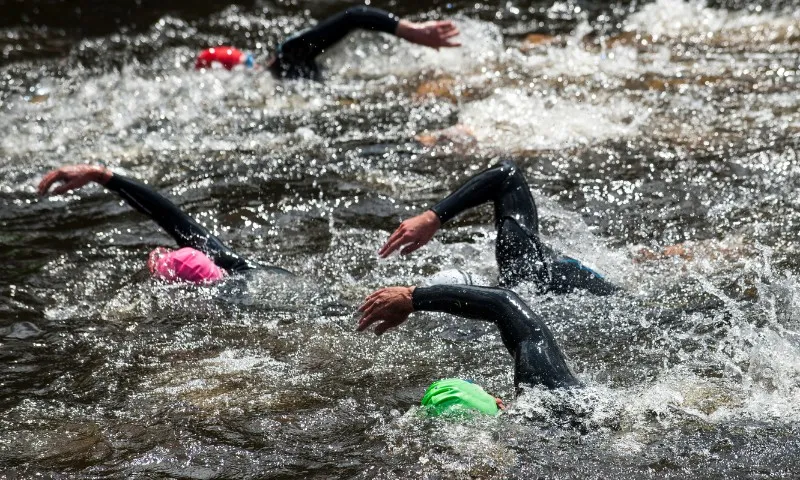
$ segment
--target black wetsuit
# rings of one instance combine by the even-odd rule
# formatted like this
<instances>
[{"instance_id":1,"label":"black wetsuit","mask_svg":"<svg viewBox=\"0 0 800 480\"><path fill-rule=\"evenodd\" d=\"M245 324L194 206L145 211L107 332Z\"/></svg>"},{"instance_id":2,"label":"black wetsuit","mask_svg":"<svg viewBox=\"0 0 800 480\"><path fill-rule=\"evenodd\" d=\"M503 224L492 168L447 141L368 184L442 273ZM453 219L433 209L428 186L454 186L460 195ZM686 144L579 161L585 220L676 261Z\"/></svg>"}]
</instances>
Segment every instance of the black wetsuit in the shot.
<instances>
[{"instance_id":1,"label":"black wetsuit","mask_svg":"<svg viewBox=\"0 0 800 480\"><path fill-rule=\"evenodd\" d=\"M490 201L494 203L497 233L496 254L502 286L513 286L524 281L534 281L542 290L557 293L567 293L581 288L597 295L610 295L620 289L573 258L561 255L540 241L537 209L528 185L522 173L513 162L507 160L475 176L446 198L431 208L443 224L463 211Z\"/></svg>"},{"instance_id":2,"label":"black wetsuit","mask_svg":"<svg viewBox=\"0 0 800 480\"><path fill-rule=\"evenodd\" d=\"M130 205L138 211L148 216L172 236L181 248L190 247L202 252L212 259L216 265L230 273L238 273L250 270L264 268L272 271L290 273L278 267L264 267L248 260L238 255L225 245L205 228L179 209L176 205L160 194L149 187L135 180L114 173L111 178L104 186L108 189L116 192Z\"/></svg>"},{"instance_id":3,"label":"black wetsuit","mask_svg":"<svg viewBox=\"0 0 800 480\"><path fill-rule=\"evenodd\" d=\"M550 389L581 385L567 366L564 356L543 320L530 309L514 292L501 288L484 287L461 285L438 285L429 287L417 287L412 294L413 306L415 310L443 312L463 317L493 322L499 329L503 343L514 358L515 366L515 385L543 385Z\"/></svg>"},{"instance_id":4,"label":"black wetsuit","mask_svg":"<svg viewBox=\"0 0 800 480\"><path fill-rule=\"evenodd\" d=\"M391 34L395 33L399 22L398 18L390 13L371 7L360 6L349 8L321 22L314 27L294 35L282 43L278 48L273 63L268 67L276 76L292 78L305 78L320 79L319 68L315 60L317 56L338 42L354 29L374 30Z\"/></svg>"}]
</instances>

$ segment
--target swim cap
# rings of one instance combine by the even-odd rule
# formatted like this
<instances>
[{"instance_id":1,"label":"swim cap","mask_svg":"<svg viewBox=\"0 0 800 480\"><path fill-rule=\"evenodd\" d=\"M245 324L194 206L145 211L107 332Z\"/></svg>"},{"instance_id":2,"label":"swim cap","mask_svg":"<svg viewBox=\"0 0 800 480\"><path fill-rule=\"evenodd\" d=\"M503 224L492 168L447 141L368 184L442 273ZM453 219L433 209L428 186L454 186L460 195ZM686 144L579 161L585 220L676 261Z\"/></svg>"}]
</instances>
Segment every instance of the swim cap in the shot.
<instances>
[{"instance_id":1,"label":"swim cap","mask_svg":"<svg viewBox=\"0 0 800 480\"><path fill-rule=\"evenodd\" d=\"M487 393L479 385L460 379L449 378L437 381L429 386L421 401L421 405L427 408L428 412L434 416L466 412L470 410L485 414L496 415L499 411L495 398Z\"/></svg>"},{"instance_id":2,"label":"swim cap","mask_svg":"<svg viewBox=\"0 0 800 480\"><path fill-rule=\"evenodd\" d=\"M148 259L148 268L154 277L169 281L185 281L193 283L211 283L223 279L227 273L219 267L204 253L190 247L185 247L178 250L171 250L160 247L151 252Z\"/></svg>"},{"instance_id":3,"label":"swim cap","mask_svg":"<svg viewBox=\"0 0 800 480\"><path fill-rule=\"evenodd\" d=\"M470 274L457 269L449 269L437 273L426 279L423 283L424 286L443 285L473 285L474 283L472 276Z\"/></svg>"},{"instance_id":4,"label":"swim cap","mask_svg":"<svg viewBox=\"0 0 800 480\"><path fill-rule=\"evenodd\" d=\"M203 50L198 55L195 66L195 69L210 68L214 62L221 64L225 69L230 70L240 64L244 64L250 68L254 62L251 56L233 47L227 46L219 46Z\"/></svg>"}]
</instances>

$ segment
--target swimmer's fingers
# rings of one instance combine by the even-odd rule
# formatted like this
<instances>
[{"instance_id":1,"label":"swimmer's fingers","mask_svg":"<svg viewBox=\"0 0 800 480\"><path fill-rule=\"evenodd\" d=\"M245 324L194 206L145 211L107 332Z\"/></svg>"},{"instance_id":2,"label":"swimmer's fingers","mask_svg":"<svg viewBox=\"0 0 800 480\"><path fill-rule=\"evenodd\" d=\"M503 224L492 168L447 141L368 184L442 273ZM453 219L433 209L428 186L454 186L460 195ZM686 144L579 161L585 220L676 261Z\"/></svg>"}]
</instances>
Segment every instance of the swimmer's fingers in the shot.
<instances>
[{"instance_id":1,"label":"swimmer's fingers","mask_svg":"<svg viewBox=\"0 0 800 480\"><path fill-rule=\"evenodd\" d=\"M371 294L366 298L362 307L361 311L363 311L364 306L365 307L379 297L384 290L387 290L384 288L380 288L382 289L377 290Z\"/></svg>"},{"instance_id":2,"label":"swimmer's fingers","mask_svg":"<svg viewBox=\"0 0 800 480\"><path fill-rule=\"evenodd\" d=\"M367 311L369 312L365 312L361 319L360 319L356 330L360 332L366 329L375 322L381 319L382 316L380 311L375 304Z\"/></svg>"},{"instance_id":3,"label":"swimmer's fingers","mask_svg":"<svg viewBox=\"0 0 800 480\"><path fill-rule=\"evenodd\" d=\"M384 245L379 251L379 255L381 258L385 258L391 254L403 245L406 232L404 225L400 224L402 225L392 234Z\"/></svg>"},{"instance_id":4,"label":"swimmer's fingers","mask_svg":"<svg viewBox=\"0 0 800 480\"><path fill-rule=\"evenodd\" d=\"M363 316L359 321L357 326L356 331L361 332L368 328L371 324L378 320L378 319L373 316Z\"/></svg>"},{"instance_id":5,"label":"swimmer's fingers","mask_svg":"<svg viewBox=\"0 0 800 480\"><path fill-rule=\"evenodd\" d=\"M360 309L363 313L362 317L359 321L356 331L362 331L366 329L375 322L382 321L375 329L376 334L380 335L388 329L399 325L405 321L413 310L413 304L411 299L412 287L387 287L376 292L369 296L367 300Z\"/></svg>"},{"instance_id":6,"label":"swimmer's fingers","mask_svg":"<svg viewBox=\"0 0 800 480\"><path fill-rule=\"evenodd\" d=\"M452 24L447 25L437 26L437 31L440 37L444 39L451 38L460 34L460 32L456 26Z\"/></svg>"},{"instance_id":7,"label":"swimmer's fingers","mask_svg":"<svg viewBox=\"0 0 800 480\"><path fill-rule=\"evenodd\" d=\"M362 318L357 328L357 331L363 331L371 325L378 322L374 330L376 335L380 335L387 331L388 329L396 327L403 323L407 319L408 314L402 315L388 308L381 308Z\"/></svg>"},{"instance_id":8,"label":"swimmer's fingers","mask_svg":"<svg viewBox=\"0 0 800 480\"><path fill-rule=\"evenodd\" d=\"M69 191L78 189L87 183L83 178L74 178L69 180L54 188L51 192L55 195L59 195L65 193Z\"/></svg>"},{"instance_id":9,"label":"swimmer's fingers","mask_svg":"<svg viewBox=\"0 0 800 480\"><path fill-rule=\"evenodd\" d=\"M412 252L427 244L433 237L442 223L434 211L429 210L421 214L403 221L396 231L392 234L387 242L379 251L379 255L384 258L404 246L406 247L400 253L404 255Z\"/></svg>"},{"instance_id":10,"label":"swimmer's fingers","mask_svg":"<svg viewBox=\"0 0 800 480\"><path fill-rule=\"evenodd\" d=\"M381 300L383 296L382 294L385 289L381 289L368 296L363 305L359 309L362 315L357 327L357 331L362 331L379 318L375 316L377 310L383 306L384 302Z\"/></svg>"},{"instance_id":11,"label":"swimmer's fingers","mask_svg":"<svg viewBox=\"0 0 800 480\"><path fill-rule=\"evenodd\" d=\"M405 247L404 246L400 252L401 255L406 255L411 253L417 250L425 244L419 241L408 243Z\"/></svg>"},{"instance_id":12,"label":"swimmer's fingers","mask_svg":"<svg viewBox=\"0 0 800 480\"><path fill-rule=\"evenodd\" d=\"M364 312L370 307L373 302L369 297L364 301L364 302L358 309L359 312Z\"/></svg>"},{"instance_id":13,"label":"swimmer's fingers","mask_svg":"<svg viewBox=\"0 0 800 480\"><path fill-rule=\"evenodd\" d=\"M362 319L368 317L376 311L381 305L377 299L366 304L360 309L362 313Z\"/></svg>"},{"instance_id":14,"label":"swimmer's fingers","mask_svg":"<svg viewBox=\"0 0 800 480\"><path fill-rule=\"evenodd\" d=\"M460 31L454 23L449 21L441 22L436 25L436 32L439 38L439 46L446 47L456 47L461 46L461 43L456 41L450 40L454 37L460 35Z\"/></svg>"},{"instance_id":15,"label":"swimmer's fingers","mask_svg":"<svg viewBox=\"0 0 800 480\"><path fill-rule=\"evenodd\" d=\"M94 180L99 180L105 173L110 179L110 173L100 168L89 165L77 165L73 166L66 166L52 171L45 175L38 187L38 191L40 195L45 195L55 183L62 182L62 185L53 188L52 193L56 195L64 193L68 191L77 189Z\"/></svg>"},{"instance_id":16,"label":"swimmer's fingers","mask_svg":"<svg viewBox=\"0 0 800 480\"><path fill-rule=\"evenodd\" d=\"M38 193L43 196L47 194L49 189L55 182L60 181L64 178L64 171L60 170L54 170L49 172L43 177L38 186Z\"/></svg>"},{"instance_id":17,"label":"swimmer's fingers","mask_svg":"<svg viewBox=\"0 0 800 480\"><path fill-rule=\"evenodd\" d=\"M449 20L444 20L440 21L436 21L431 25L441 34L443 34L454 31L458 34L458 29L454 22Z\"/></svg>"},{"instance_id":18,"label":"swimmer's fingers","mask_svg":"<svg viewBox=\"0 0 800 480\"><path fill-rule=\"evenodd\" d=\"M363 306L358 310L362 311L364 316L367 316L374 312L376 309L386 307L391 301L391 292L386 288L377 291L368 297Z\"/></svg>"}]
</instances>

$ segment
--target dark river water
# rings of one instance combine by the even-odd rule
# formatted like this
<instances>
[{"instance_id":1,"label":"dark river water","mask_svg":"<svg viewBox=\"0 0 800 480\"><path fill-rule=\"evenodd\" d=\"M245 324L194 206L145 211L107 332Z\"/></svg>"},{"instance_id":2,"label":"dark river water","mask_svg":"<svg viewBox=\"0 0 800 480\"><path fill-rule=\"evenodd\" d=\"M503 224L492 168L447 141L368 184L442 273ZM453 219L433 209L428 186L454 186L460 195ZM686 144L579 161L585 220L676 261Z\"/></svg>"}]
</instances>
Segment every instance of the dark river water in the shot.
<instances>
[{"instance_id":1,"label":"dark river water","mask_svg":"<svg viewBox=\"0 0 800 480\"><path fill-rule=\"evenodd\" d=\"M327 82L279 82L261 72L192 71L193 55L204 46L231 42L264 59L281 38L345 6L344 2L316 0L224 6L211 2L139 2L139 8L113 2L61 4L10 2L0 45L0 477L157 478L796 478L800 473L800 124L800 8L794 2L715 2L660 0L654 3L400 3L387 7L414 18L452 16L461 28L464 47L437 53L373 33L356 33L323 58ZM540 295L527 285L516 290L546 320L586 388L569 392L532 389L513 401L513 365L494 327L439 314L415 314L406 325L382 337L355 333L355 307L375 287L417 284L440 270L459 268L493 285L496 277L492 212L487 206L453 221L427 248L406 258L377 259L376 250L401 220L423 210L502 154L523 167L540 208L544 239L626 288L614 297ZM101 162L158 188L238 251L298 273L298 280L259 274L210 287L161 284L143 273L147 253L155 246L173 244L154 224L99 187L40 200L34 187L47 169L83 162ZM470 377L511 404L506 415L459 422L424 417L416 406L431 381L448 376ZM471 128L475 141L452 140L425 147L413 139L458 124Z\"/></svg>"}]
</instances>

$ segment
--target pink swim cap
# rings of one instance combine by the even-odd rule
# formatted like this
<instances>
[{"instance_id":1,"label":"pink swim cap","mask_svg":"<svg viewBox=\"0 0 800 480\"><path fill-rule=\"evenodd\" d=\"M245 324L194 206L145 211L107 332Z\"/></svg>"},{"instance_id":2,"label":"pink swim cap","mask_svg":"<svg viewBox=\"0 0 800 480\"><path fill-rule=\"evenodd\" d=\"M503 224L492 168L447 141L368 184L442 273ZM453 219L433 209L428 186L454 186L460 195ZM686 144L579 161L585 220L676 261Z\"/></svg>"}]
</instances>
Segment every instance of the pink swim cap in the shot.
<instances>
[{"instance_id":1,"label":"pink swim cap","mask_svg":"<svg viewBox=\"0 0 800 480\"><path fill-rule=\"evenodd\" d=\"M148 259L148 268L154 277L174 282L183 281L200 284L205 283L212 283L225 278L226 272L215 264L210 258L200 251L187 246L177 250L170 250L160 246L151 252Z\"/></svg>"}]
</instances>

